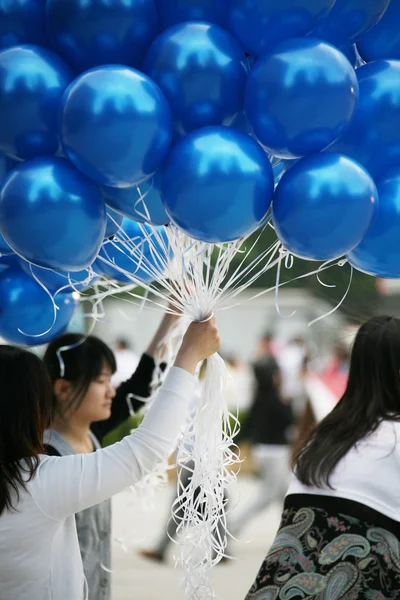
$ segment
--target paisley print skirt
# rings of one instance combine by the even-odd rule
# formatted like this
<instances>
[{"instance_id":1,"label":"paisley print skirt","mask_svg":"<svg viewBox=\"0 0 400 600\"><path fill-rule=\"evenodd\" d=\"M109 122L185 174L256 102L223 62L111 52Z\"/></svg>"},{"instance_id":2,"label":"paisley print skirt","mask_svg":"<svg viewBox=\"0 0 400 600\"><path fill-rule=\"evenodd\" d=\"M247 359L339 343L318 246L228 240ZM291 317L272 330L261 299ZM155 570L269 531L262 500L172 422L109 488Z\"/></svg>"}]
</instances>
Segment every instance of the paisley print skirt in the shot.
<instances>
[{"instance_id":1,"label":"paisley print skirt","mask_svg":"<svg viewBox=\"0 0 400 600\"><path fill-rule=\"evenodd\" d=\"M400 524L365 505L345 499L311 495L295 494L286 497L282 519L276 538L245 600L389 600L400 599Z\"/></svg>"}]
</instances>

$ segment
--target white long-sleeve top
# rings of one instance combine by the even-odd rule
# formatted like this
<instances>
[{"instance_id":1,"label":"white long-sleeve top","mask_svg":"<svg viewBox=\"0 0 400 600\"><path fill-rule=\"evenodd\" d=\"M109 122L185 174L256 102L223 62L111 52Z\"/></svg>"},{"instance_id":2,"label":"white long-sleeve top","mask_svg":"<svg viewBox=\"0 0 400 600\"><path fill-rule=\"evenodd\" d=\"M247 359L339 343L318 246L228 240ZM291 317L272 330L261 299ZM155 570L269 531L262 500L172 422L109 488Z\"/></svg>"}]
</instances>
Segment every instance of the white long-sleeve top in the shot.
<instances>
[{"instance_id":1,"label":"white long-sleeve top","mask_svg":"<svg viewBox=\"0 0 400 600\"><path fill-rule=\"evenodd\" d=\"M311 494L349 499L363 504L399 522L400 521L400 422L390 421L383 421L375 432L358 442L337 465L331 477L331 485L335 489L310 487L304 485L293 475L287 494Z\"/></svg>"},{"instance_id":2,"label":"white long-sleeve top","mask_svg":"<svg viewBox=\"0 0 400 600\"><path fill-rule=\"evenodd\" d=\"M0 516L0 600L80 600L84 598L84 576L76 529L74 514L106 499L135 483L173 451L181 428L187 416L196 381L189 373L179 368L172 368L142 424L135 432L118 443L93 453L60 457L41 456L39 467L32 481L27 483L27 491L21 490L17 511L4 511Z\"/></svg>"}]
</instances>

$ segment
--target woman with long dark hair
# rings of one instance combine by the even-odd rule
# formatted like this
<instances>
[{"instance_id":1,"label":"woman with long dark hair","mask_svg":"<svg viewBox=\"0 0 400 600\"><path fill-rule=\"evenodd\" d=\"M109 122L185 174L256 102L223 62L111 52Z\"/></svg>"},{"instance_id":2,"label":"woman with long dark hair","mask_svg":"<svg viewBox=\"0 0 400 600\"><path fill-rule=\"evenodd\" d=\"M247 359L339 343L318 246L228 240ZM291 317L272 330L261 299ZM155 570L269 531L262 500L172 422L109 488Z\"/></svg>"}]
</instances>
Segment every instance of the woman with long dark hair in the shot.
<instances>
[{"instance_id":1,"label":"woman with long dark hair","mask_svg":"<svg viewBox=\"0 0 400 600\"><path fill-rule=\"evenodd\" d=\"M0 346L0 379L3 385L0 402L0 600L81 600L85 598L85 579L76 528L74 514L99 503L138 481L171 453L188 412L195 385L194 373L198 363L219 349L219 339L214 319L204 323L195 323L190 326L184 338L175 363L141 425L136 431L118 443L98 451L58 457L44 455L43 434L50 421L53 410L53 389L44 364L34 355L21 349L8 346Z\"/></svg>"},{"instance_id":2,"label":"woman with long dark hair","mask_svg":"<svg viewBox=\"0 0 400 600\"><path fill-rule=\"evenodd\" d=\"M400 598L400 451L397 444L400 439L400 320L392 317L374 317L361 327L356 337L352 350L348 383L344 395L329 415L314 428L294 458L294 473L286 498L281 523L276 537L246 599L274 600L302 598L324 600L384 600Z\"/></svg>"}]
</instances>

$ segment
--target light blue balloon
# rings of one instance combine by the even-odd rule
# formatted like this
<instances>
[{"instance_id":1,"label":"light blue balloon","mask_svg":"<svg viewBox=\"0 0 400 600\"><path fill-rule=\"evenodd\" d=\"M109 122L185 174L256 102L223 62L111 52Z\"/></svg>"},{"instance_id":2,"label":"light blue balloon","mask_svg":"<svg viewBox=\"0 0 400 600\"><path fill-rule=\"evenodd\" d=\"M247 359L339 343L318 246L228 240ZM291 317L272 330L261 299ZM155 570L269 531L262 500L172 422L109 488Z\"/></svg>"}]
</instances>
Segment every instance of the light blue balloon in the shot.
<instances>
[{"instance_id":1,"label":"light blue balloon","mask_svg":"<svg viewBox=\"0 0 400 600\"><path fill-rule=\"evenodd\" d=\"M259 59L249 74L246 90L245 105L246 113L259 140L270 153L281 158L296 158L317 152L327 147L344 134L355 111L358 95L358 86L356 74L349 62L341 52L329 44L312 38L296 38L282 43L271 53Z\"/></svg>"},{"instance_id":2,"label":"light blue balloon","mask_svg":"<svg viewBox=\"0 0 400 600\"><path fill-rule=\"evenodd\" d=\"M11 268L0 273L0 335L10 343L31 346L39 345L47 343L63 332L67 327L73 316L77 303L72 294L60 294L55 297L55 302L58 308L55 313L52 299L43 288L21 269Z\"/></svg>"},{"instance_id":3,"label":"light blue balloon","mask_svg":"<svg viewBox=\"0 0 400 600\"><path fill-rule=\"evenodd\" d=\"M349 127L345 133L329 150L345 154L361 163L370 173L376 179L385 174L390 167L400 164L400 61L389 61L379 60L361 66L356 72L359 84L359 102Z\"/></svg>"},{"instance_id":4,"label":"light blue balloon","mask_svg":"<svg viewBox=\"0 0 400 600\"><path fill-rule=\"evenodd\" d=\"M376 277L391 278L400 278L400 167L395 167L377 183L379 198L376 214L366 234L359 245L349 254L348 259L351 265L360 271Z\"/></svg>"},{"instance_id":5,"label":"light blue balloon","mask_svg":"<svg viewBox=\"0 0 400 600\"><path fill-rule=\"evenodd\" d=\"M68 88L63 97L61 109L61 139L64 153L78 169L94 180L103 185L119 187L129 187L153 174L159 167L165 158L170 146L172 135L171 113L167 102L158 86L145 75L131 68L121 66L107 65L92 69L79 76Z\"/></svg>"},{"instance_id":6,"label":"light blue balloon","mask_svg":"<svg viewBox=\"0 0 400 600\"><path fill-rule=\"evenodd\" d=\"M357 45L358 50L363 59L367 62L382 59L400 59L400 29L399 25L400 19L400 0L391 0L385 13L378 23L358 40Z\"/></svg>"},{"instance_id":7,"label":"light blue balloon","mask_svg":"<svg viewBox=\"0 0 400 600\"><path fill-rule=\"evenodd\" d=\"M176 25L163 32L152 44L147 55L144 67L145 72L159 85L169 102L172 112L175 137L179 137L202 126L229 124L243 107L243 90L246 79L246 63L244 53L235 39L227 32L214 24L190 22Z\"/></svg>"},{"instance_id":8,"label":"light blue balloon","mask_svg":"<svg viewBox=\"0 0 400 600\"><path fill-rule=\"evenodd\" d=\"M46 0L0 0L0 50L13 46L24 44L33 44L43 46L47 46L46 24Z\"/></svg>"},{"instance_id":9,"label":"light blue balloon","mask_svg":"<svg viewBox=\"0 0 400 600\"><path fill-rule=\"evenodd\" d=\"M380 20L389 6L390 0L336 0L332 9L326 18L311 32L311 36L323 39L335 45L340 46L349 45L357 41L360 37Z\"/></svg>"},{"instance_id":10,"label":"light blue balloon","mask_svg":"<svg viewBox=\"0 0 400 600\"><path fill-rule=\"evenodd\" d=\"M0 52L0 150L14 159L27 159L47 154L55 154L59 148L58 129L58 118L61 96L73 78L73 73L61 59L52 52L39 47L26 45L12 47Z\"/></svg>"},{"instance_id":11,"label":"light blue balloon","mask_svg":"<svg viewBox=\"0 0 400 600\"><path fill-rule=\"evenodd\" d=\"M246 52L254 56L259 56L269 51L282 41L291 38L304 35L311 31L319 22L326 18L336 1L334 0L231 0L229 23L230 28Z\"/></svg>"},{"instance_id":12,"label":"light blue balloon","mask_svg":"<svg viewBox=\"0 0 400 600\"><path fill-rule=\"evenodd\" d=\"M120 232L115 240L104 244L95 263L94 269L97 273L102 274L120 283L150 283L164 272L167 264L171 257L171 253L166 232L164 227L153 227L146 225L141 225L130 219L124 218Z\"/></svg>"},{"instance_id":13,"label":"light blue balloon","mask_svg":"<svg viewBox=\"0 0 400 600\"><path fill-rule=\"evenodd\" d=\"M223 27L226 25L228 17L229 0L156 0L156 4L160 23L160 28L165 29L178 23L190 21L206 21L211 23L215 23Z\"/></svg>"},{"instance_id":14,"label":"light blue balloon","mask_svg":"<svg viewBox=\"0 0 400 600\"><path fill-rule=\"evenodd\" d=\"M22 163L9 174L0 194L0 231L11 248L22 257L36 265L63 271L79 271L90 266L96 257L103 241L106 227L106 212L105 203L100 188L78 171L66 159L51 157L43 157Z\"/></svg>"},{"instance_id":15,"label":"light blue balloon","mask_svg":"<svg viewBox=\"0 0 400 600\"><path fill-rule=\"evenodd\" d=\"M374 182L368 173L356 162L345 156L332 153L323 153L302 159L283 175L276 189L273 204L273 221L277 234L283 245L289 252L301 258L322 261L336 259L348 253L358 245L365 235L374 215L374 210L378 199L378 195Z\"/></svg>"},{"instance_id":16,"label":"light blue balloon","mask_svg":"<svg viewBox=\"0 0 400 600\"><path fill-rule=\"evenodd\" d=\"M129 218L141 223L147 223L153 225L164 225L169 222L169 218L167 214L161 198L159 175L156 174L143 182L132 187L128 188L113 188L104 186L103 191L107 205L113 207L114 210Z\"/></svg>"},{"instance_id":17,"label":"light blue balloon","mask_svg":"<svg viewBox=\"0 0 400 600\"><path fill-rule=\"evenodd\" d=\"M48 0L47 5L48 26L49 36L55 50L79 73L93 67L106 64L119 64L141 68L143 59L148 47L157 34L157 12L153 0Z\"/></svg>"},{"instance_id":18,"label":"light blue balloon","mask_svg":"<svg viewBox=\"0 0 400 600\"><path fill-rule=\"evenodd\" d=\"M264 151L251 137L239 131L225 127L207 127L191 133L184 138L173 147L164 166L161 185L163 201L167 212L173 222L191 237L208 242L225 242L235 240L252 232L258 228L264 219L271 202L273 191L273 181L272 168Z\"/></svg>"}]
</instances>

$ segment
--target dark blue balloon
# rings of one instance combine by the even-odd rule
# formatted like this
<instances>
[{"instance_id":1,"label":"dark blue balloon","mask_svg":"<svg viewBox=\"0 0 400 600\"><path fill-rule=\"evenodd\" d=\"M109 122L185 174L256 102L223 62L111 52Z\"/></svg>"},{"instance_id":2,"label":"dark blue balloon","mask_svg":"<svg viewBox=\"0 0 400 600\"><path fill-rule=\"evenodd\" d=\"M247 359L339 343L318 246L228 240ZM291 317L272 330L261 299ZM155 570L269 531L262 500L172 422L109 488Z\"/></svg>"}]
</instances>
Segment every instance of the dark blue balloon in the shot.
<instances>
[{"instance_id":1,"label":"dark blue balloon","mask_svg":"<svg viewBox=\"0 0 400 600\"><path fill-rule=\"evenodd\" d=\"M359 101L354 116L348 129L342 138L337 141L329 150L346 154L359 162L376 178L383 176L390 166L400 164L400 132L399 128L400 116L400 61L385 61L381 60L369 63L360 67L356 72L359 83Z\"/></svg>"},{"instance_id":2,"label":"dark blue balloon","mask_svg":"<svg viewBox=\"0 0 400 600\"><path fill-rule=\"evenodd\" d=\"M46 0L0 0L0 50L13 46L24 44L33 44L43 46L47 46L46 25Z\"/></svg>"},{"instance_id":3,"label":"dark blue balloon","mask_svg":"<svg viewBox=\"0 0 400 600\"><path fill-rule=\"evenodd\" d=\"M13 254L10 248L8 253L2 254L0 256L0 270L3 271L8 268L20 268L22 262L19 256L14 253Z\"/></svg>"},{"instance_id":4,"label":"dark blue balloon","mask_svg":"<svg viewBox=\"0 0 400 600\"><path fill-rule=\"evenodd\" d=\"M357 163L342 155L323 153L302 159L283 175L276 189L273 204L273 220L276 232L284 247L291 253L301 258L322 261L334 259L348 253L360 243L372 220L378 196L374 182L367 172Z\"/></svg>"},{"instance_id":5,"label":"dark blue balloon","mask_svg":"<svg viewBox=\"0 0 400 600\"><path fill-rule=\"evenodd\" d=\"M246 63L244 53L234 38L228 33L216 25L204 23L183 23L170 28L161 34L152 44L146 58L144 70L161 88L169 102L172 112L175 136L179 137L191 131L207 125L220 125L229 123L243 107L243 91L246 78Z\"/></svg>"},{"instance_id":6,"label":"dark blue balloon","mask_svg":"<svg viewBox=\"0 0 400 600\"><path fill-rule=\"evenodd\" d=\"M215 23L221 26L225 26L227 22L228 16L229 0L156 0L156 3L161 29L165 29L175 24L187 21L206 21L211 23Z\"/></svg>"},{"instance_id":7,"label":"dark blue balloon","mask_svg":"<svg viewBox=\"0 0 400 600\"><path fill-rule=\"evenodd\" d=\"M230 28L246 52L254 56L258 56L274 48L278 43L289 38L306 35L323 19L327 16L336 1L334 0L232 0L229 20Z\"/></svg>"},{"instance_id":8,"label":"dark blue balloon","mask_svg":"<svg viewBox=\"0 0 400 600\"><path fill-rule=\"evenodd\" d=\"M88 269L71 273L63 271L57 271L37 266L30 263L20 258L20 268L36 281L41 283L51 294L60 293L70 293L74 291L80 292L92 287L95 282L98 278Z\"/></svg>"},{"instance_id":9,"label":"dark blue balloon","mask_svg":"<svg viewBox=\"0 0 400 600\"><path fill-rule=\"evenodd\" d=\"M252 138L243 133L227 127L208 127L191 133L173 147L164 166L162 178L162 196L168 214L173 222L189 235L194 238L208 242L225 242L237 239L248 234L257 229L262 222L270 206L273 190L273 179L272 168L264 151Z\"/></svg>"},{"instance_id":10,"label":"dark blue balloon","mask_svg":"<svg viewBox=\"0 0 400 600\"><path fill-rule=\"evenodd\" d=\"M358 50L363 59L368 62L381 59L400 59L400 0L391 0L385 13L379 22L359 39L357 43Z\"/></svg>"},{"instance_id":11,"label":"dark blue balloon","mask_svg":"<svg viewBox=\"0 0 400 600\"><path fill-rule=\"evenodd\" d=\"M0 273L0 335L11 343L30 346L39 345L47 343L63 332L67 327L74 313L77 303L72 294L60 294L55 297L55 302L58 310L54 311L54 305L52 299L45 290L21 269L11 268Z\"/></svg>"},{"instance_id":12,"label":"dark blue balloon","mask_svg":"<svg viewBox=\"0 0 400 600\"><path fill-rule=\"evenodd\" d=\"M355 42L367 31L377 23L384 14L389 4L390 0L337 0L329 14L311 33L312 37L321 38L335 45L340 46L349 45Z\"/></svg>"},{"instance_id":13,"label":"dark blue balloon","mask_svg":"<svg viewBox=\"0 0 400 600\"><path fill-rule=\"evenodd\" d=\"M274 52L259 59L249 74L246 90L245 105L246 113L258 138L270 153L283 158L292 158L304 156L324 149L344 133L355 111L358 94L357 79L353 68L341 52L329 44L312 38L296 38L282 43Z\"/></svg>"},{"instance_id":14,"label":"dark blue balloon","mask_svg":"<svg viewBox=\"0 0 400 600\"><path fill-rule=\"evenodd\" d=\"M63 61L50 51L34 46L15 46L0 52L0 150L12 157L18 159L26 159L45 154L55 154L59 148L58 131L58 118L60 102L63 93L73 78L73 74Z\"/></svg>"},{"instance_id":15,"label":"dark blue balloon","mask_svg":"<svg viewBox=\"0 0 400 600\"><path fill-rule=\"evenodd\" d=\"M154 0L48 0L48 29L50 39L55 50L73 67L76 72L82 72L92 67L107 64L120 64L140 68L147 48L156 36L158 31L157 16Z\"/></svg>"},{"instance_id":16,"label":"dark blue balloon","mask_svg":"<svg viewBox=\"0 0 400 600\"><path fill-rule=\"evenodd\" d=\"M106 226L106 212L104 199L99 187L79 172L63 158L45 157L28 161L13 169L2 188L0 196L0 231L13 250L27 260L39 266L67 271L78 271L91 266L103 242Z\"/></svg>"},{"instance_id":17,"label":"dark blue balloon","mask_svg":"<svg viewBox=\"0 0 400 600\"><path fill-rule=\"evenodd\" d=\"M396 167L377 183L379 198L375 216L366 234L359 245L349 254L348 261L358 270L377 277L390 278L400 278L400 167Z\"/></svg>"},{"instance_id":18,"label":"dark blue balloon","mask_svg":"<svg viewBox=\"0 0 400 600\"><path fill-rule=\"evenodd\" d=\"M6 176L12 169L17 163L0 152L0 192ZM0 255L13 253L11 249L0 233Z\"/></svg>"},{"instance_id":19,"label":"dark blue balloon","mask_svg":"<svg viewBox=\"0 0 400 600\"><path fill-rule=\"evenodd\" d=\"M103 192L105 196L106 204L123 215L138 222L154 225L164 225L169 222L169 218L166 212L162 201L159 187L160 185L159 177L157 174L147 180L130 188L117 188L103 187Z\"/></svg>"},{"instance_id":20,"label":"dark blue balloon","mask_svg":"<svg viewBox=\"0 0 400 600\"><path fill-rule=\"evenodd\" d=\"M116 234L122 224L123 216L114 210L107 206L107 222L106 227L105 238L108 238ZM114 188L109 188L112 189Z\"/></svg>"},{"instance_id":21,"label":"dark blue balloon","mask_svg":"<svg viewBox=\"0 0 400 600\"><path fill-rule=\"evenodd\" d=\"M170 146L172 135L171 113L167 101L158 86L145 75L128 67L108 65L90 70L78 77L69 87L63 96L61 126L61 139L64 153L78 169L100 184L118 187L129 187L153 174L164 160Z\"/></svg>"},{"instance_id":22,"label":"dark blue balloon","mask_svg":"<svg viewBox=\"0 0 400 600\"><path fill-rule=\"evenodd\" d=\"M115 240L104 244L95 263L95 271L121 283L149 283L155 279L163 273L171 257L167 235L164 227L153 227L146 225L141 225L130 219L124 218L120 232Z\"/></svg>"}]
</instances>

